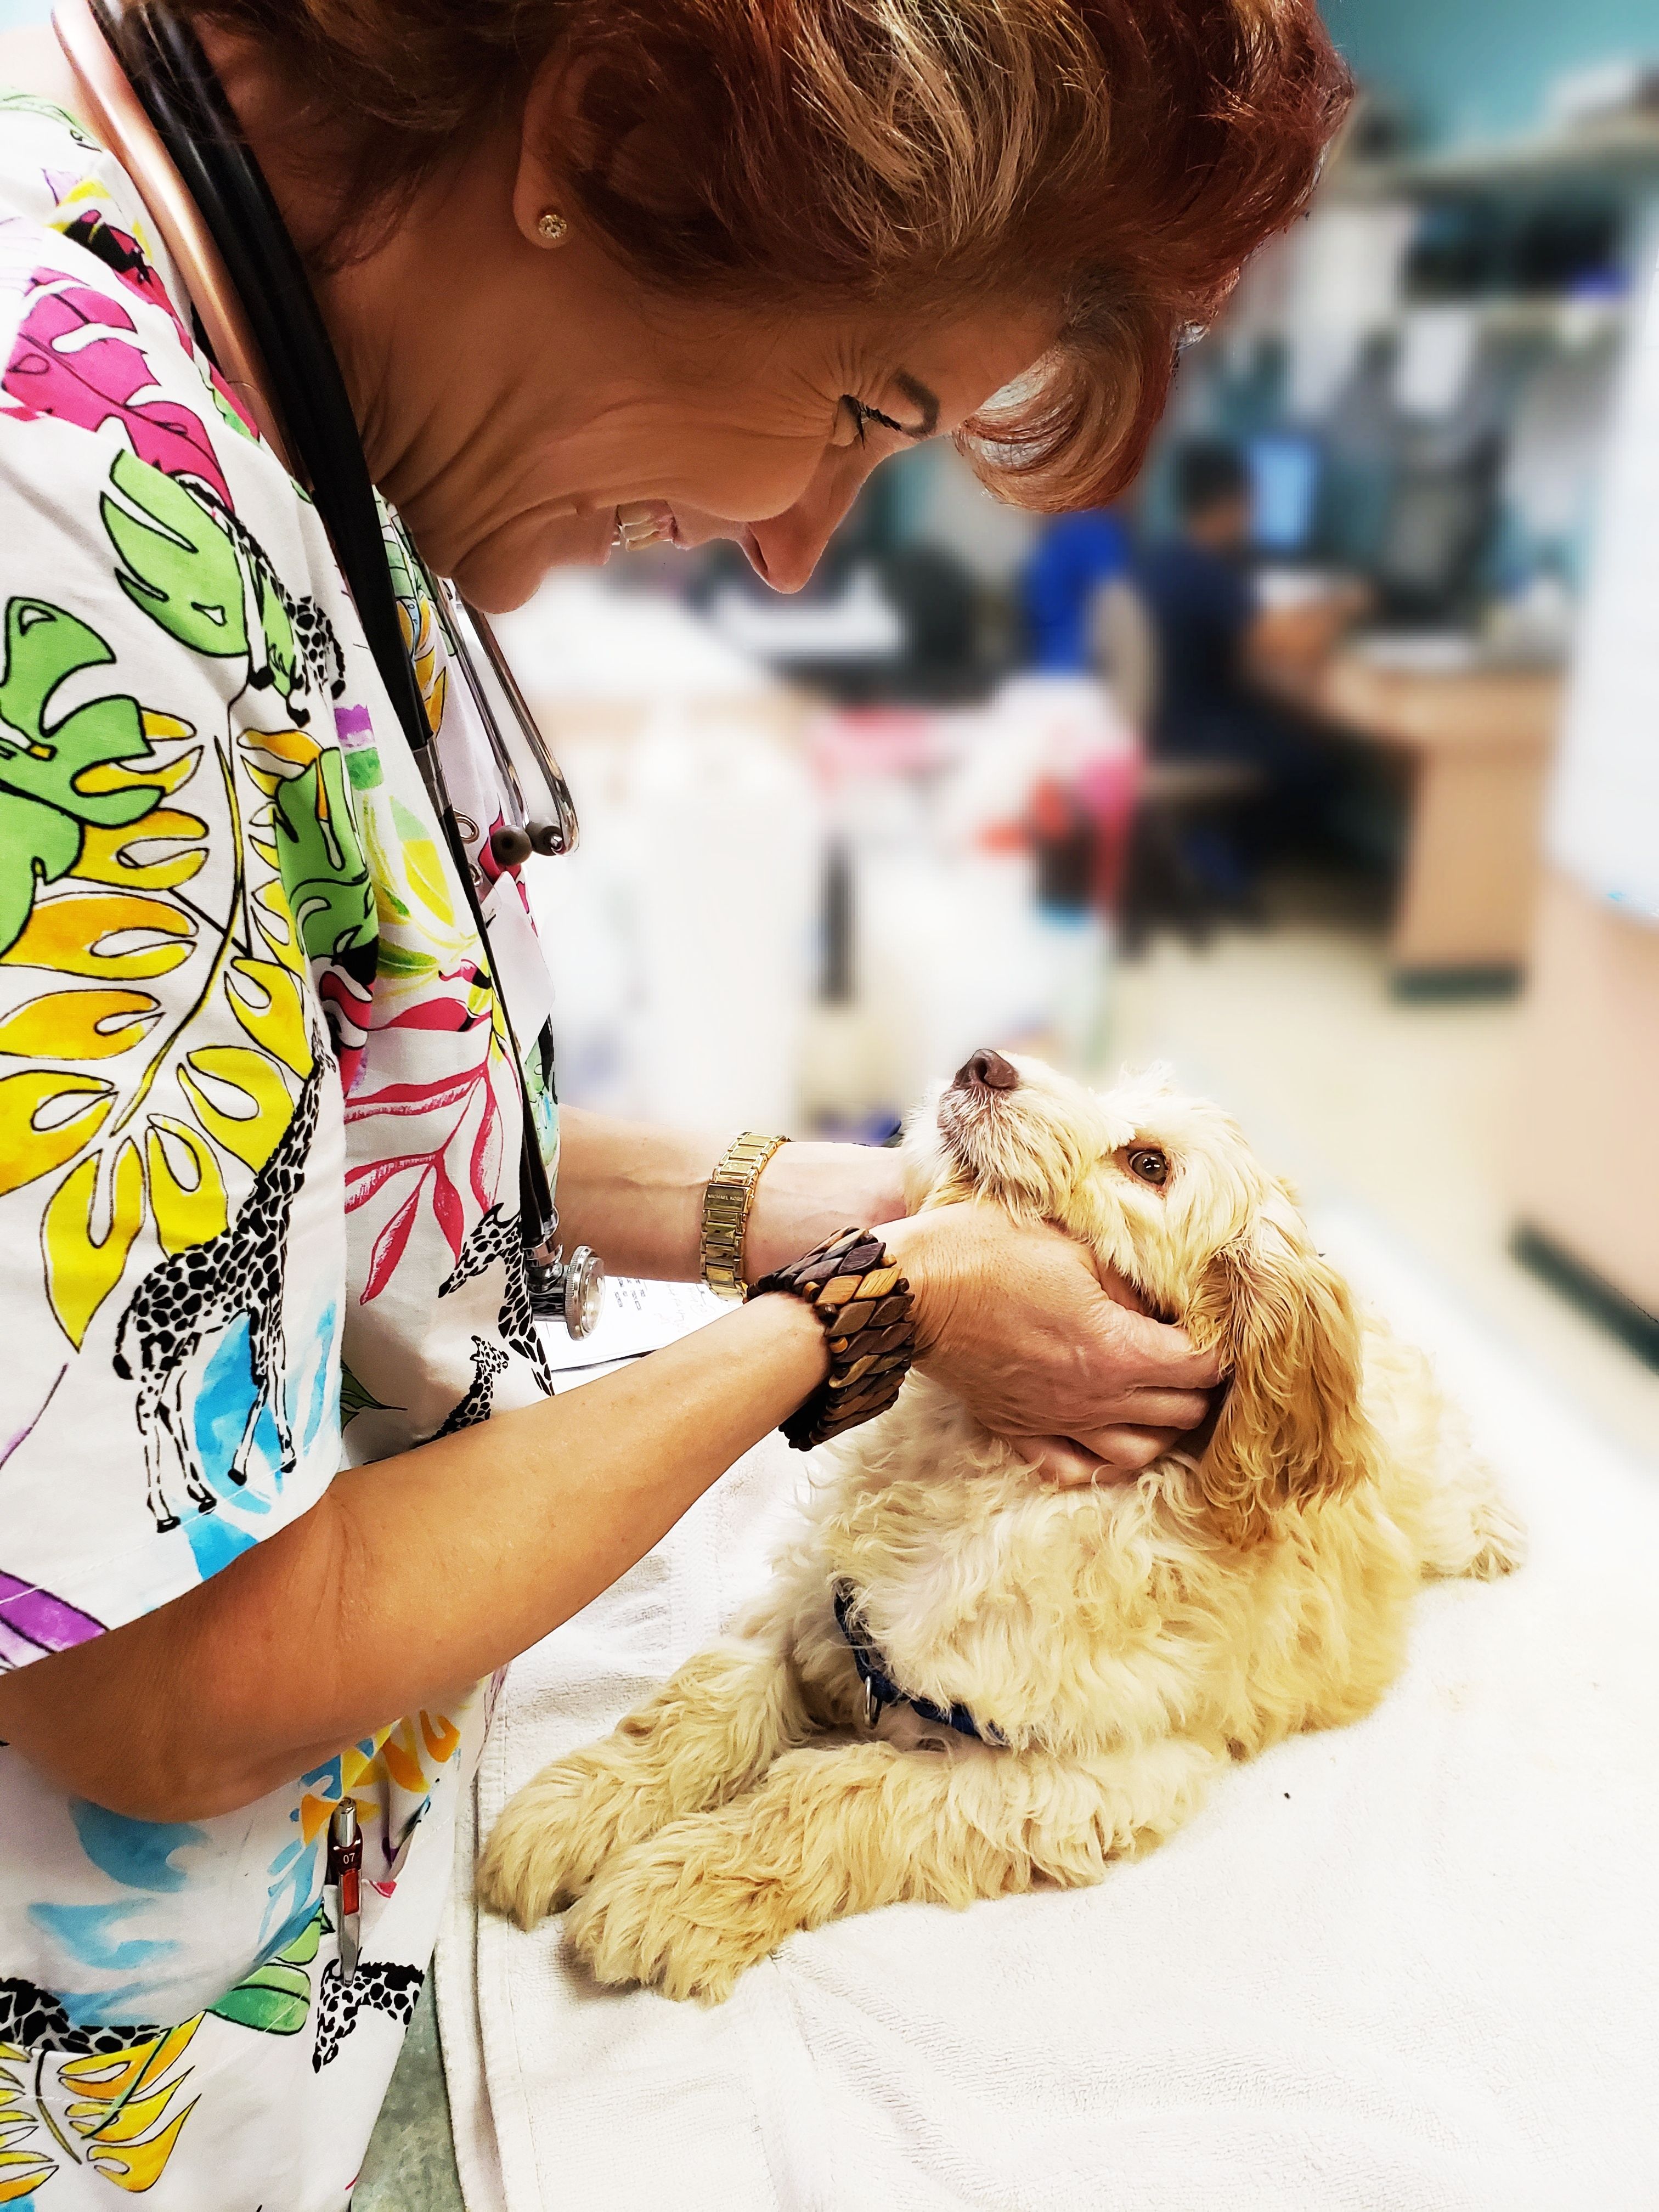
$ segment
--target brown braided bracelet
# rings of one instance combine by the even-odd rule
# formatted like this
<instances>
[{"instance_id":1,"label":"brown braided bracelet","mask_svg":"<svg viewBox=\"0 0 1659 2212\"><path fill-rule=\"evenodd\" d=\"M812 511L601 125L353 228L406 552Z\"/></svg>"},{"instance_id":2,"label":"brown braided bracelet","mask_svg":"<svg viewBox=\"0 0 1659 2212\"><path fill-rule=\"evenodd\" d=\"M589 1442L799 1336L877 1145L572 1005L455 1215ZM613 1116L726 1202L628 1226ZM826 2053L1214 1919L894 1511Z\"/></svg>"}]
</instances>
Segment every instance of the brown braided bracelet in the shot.
<instances>
[{"instance_id":1,"label":"brown braided bracelet","mask_svg":"<svg viewBox=\"0 0 1659 2212\"><path fill-rule=\"evenodd\" d=\"M783 1291L811 1305L826 1328L830 1363L829 1376L781 1426L785 1437L798 1450L811 1449L886 1411L896 1398L916 1352L913 1294L878 1237L871 1231L852 1227L758 1283L753 1295Z\"/></svg>"}]
</instances>

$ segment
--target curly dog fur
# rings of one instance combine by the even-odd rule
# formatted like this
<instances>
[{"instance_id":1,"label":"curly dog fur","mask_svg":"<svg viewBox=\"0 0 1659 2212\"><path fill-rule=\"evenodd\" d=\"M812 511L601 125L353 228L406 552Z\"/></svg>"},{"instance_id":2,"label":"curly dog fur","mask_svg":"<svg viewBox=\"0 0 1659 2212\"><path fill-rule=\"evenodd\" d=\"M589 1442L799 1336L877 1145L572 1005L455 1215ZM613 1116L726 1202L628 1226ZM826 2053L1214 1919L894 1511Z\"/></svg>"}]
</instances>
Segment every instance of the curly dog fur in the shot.
<instances>
[{"instance_id":1,"label":"curly dog fur","mask_svg":"<svg viewBox=\"0 0 1659 2212\"><path fill-rule=\"evenodd\" d=\"M1225 1362L1230 1386L1201 1456L1172 1453L1134 1482L1067 1492L1035 1481L1018 1447L988 1434L941 1387L913 1375L893 1410L820 1455L811 1508L766 1593L730 1641L695 1658L603 1742L552 1764L507 1805L481 1863L482 1898L525 1926L568 1905L566 1940L602 1983L654 1983L672 1996L715 2002L790 1932L903 1899L965 1904L1042 1884L1085 1885L1185 1821L1217 1772L1297 1731L1347 1723L1377 1703L1402 1665L1413 1591L1424 1577L1500 1575L1520 1562L1522 1535L1419 1355L1356 1314L1347 1286L1316 1251L1288 1186L1265 1173L1228 1117L1148 1076L1100 1096L1024 1060L1013 1091L952 1085L914 1120L905 1144L912 1204L988 1203L1060 1224ZM902 1705L867 1725L860 1681L832 1607L837 1582L854 1585L860 1621L903 1688L945 1709L960 1703L1006 1740L998 1747L929 1724ZM1161 1188L1143 1179L1149 1146L1167 1163Z\"/></svg>"}]
</instances>

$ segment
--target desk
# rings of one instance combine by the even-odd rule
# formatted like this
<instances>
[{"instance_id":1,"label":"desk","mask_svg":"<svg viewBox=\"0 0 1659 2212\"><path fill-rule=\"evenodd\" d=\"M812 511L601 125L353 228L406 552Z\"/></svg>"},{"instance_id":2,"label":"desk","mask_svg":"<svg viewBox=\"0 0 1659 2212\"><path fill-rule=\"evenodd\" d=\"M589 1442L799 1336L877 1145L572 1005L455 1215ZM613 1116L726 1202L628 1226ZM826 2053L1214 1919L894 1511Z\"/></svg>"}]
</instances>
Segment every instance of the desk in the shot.
<instances>
[{"instance_id":1,"label":"desk","mask_svg":"<svg viewBox=\"0 0 1659 2212\"><path fill-rule=\"evenodd\" d=\"M1410 832L1389 948L1395 988L1406 996L1513 987L1521 975L1531 936L1538 888L1542 804L1563 696L1563 678L1555 671L1474 666L1465 671L1430 672L1377 665L1360 649L1348 647L1315 668L1275 670L1266 680L1273 694L1316 722L1373 742L1404 757L1410 787Z\"/></svg>"}]
</instances>

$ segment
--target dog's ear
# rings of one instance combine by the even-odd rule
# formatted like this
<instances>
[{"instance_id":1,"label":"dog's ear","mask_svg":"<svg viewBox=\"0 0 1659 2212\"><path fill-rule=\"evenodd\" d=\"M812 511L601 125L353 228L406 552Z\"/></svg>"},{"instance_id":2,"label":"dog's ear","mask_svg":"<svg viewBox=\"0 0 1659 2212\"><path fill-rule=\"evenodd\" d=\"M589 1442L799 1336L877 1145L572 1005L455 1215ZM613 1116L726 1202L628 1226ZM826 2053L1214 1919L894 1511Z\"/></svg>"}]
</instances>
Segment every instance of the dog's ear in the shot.
<instances>
[{"instance_id":1,"label":"dog's ear","mask_svg":"<svg viewBox=\"0 0 1659 2212\"><path fill-rule=\"evenodd\" d=\"M1228 1540L1242 1544L1260 1539L1286 1509L1345 1492L1371 1470L1376 1442L1360 1407L1361 1337L1347 1286L1315 1251L1289 1200L1264 1212L1244 1238L1224 1249L1207 1271L1192 1318L1197 1341L1218 1346L1230 1370L1224 1397L1199 1471L1210 1516Z\"/></svg>"}]
</instances>

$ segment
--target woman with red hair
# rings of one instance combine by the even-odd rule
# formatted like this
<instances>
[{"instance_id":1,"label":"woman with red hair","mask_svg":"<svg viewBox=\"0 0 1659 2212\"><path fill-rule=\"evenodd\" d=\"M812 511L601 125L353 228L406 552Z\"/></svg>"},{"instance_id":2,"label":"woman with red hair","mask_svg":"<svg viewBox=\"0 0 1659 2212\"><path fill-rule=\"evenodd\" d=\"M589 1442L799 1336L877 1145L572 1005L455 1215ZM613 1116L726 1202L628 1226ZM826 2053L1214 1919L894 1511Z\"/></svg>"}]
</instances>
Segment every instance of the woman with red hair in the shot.
<instances>
[{"instance_id":1,"label":"woman with red hair","mask_svg":"<svg viewBox=\"0 0 1659 2212\"><path fill-rule=\"evenodd\" d=\"M1109 501L1138 466L1184 330L1212 316L1249 250L1304 205L1346 88L1310 0L63 0L59 35L13 34L0 61L0 2193L68 2212L116 2184L167 2207L343 2206L428 1958L490 1677L624 1571L770 1426L811 1443L882 1410L918 1361L1059 1483L1131 1476L1203 1416L1218 1372L1053 1231L948 1206L908 1219L890 1153L619 1127L555 1111L543 1039L514 1033L477 913L515 856L492 832L477 711L447 656L444 577L483 611L520 604L556 562L605 560L614 544L732 538L769 583L799 587L872 468L925 438L951 436L999 496L1053 510ZM524 1214L556 1174L560 1229L623 1272L757 1288L726 1318L637 1367L554 1398L529 1315ZM187 124L168 139L143 55L181 56L295 272L282 294L252 300L242 235L207 216ZM322 495L283 464L324 384L354 425L396 665ZM284 317L321 333L320 384L273 400L238 314L280 347ZM988 1113L1017 1071L985 1053L957 1078L967 1111Z\"/></svg>"}]
</instances>

